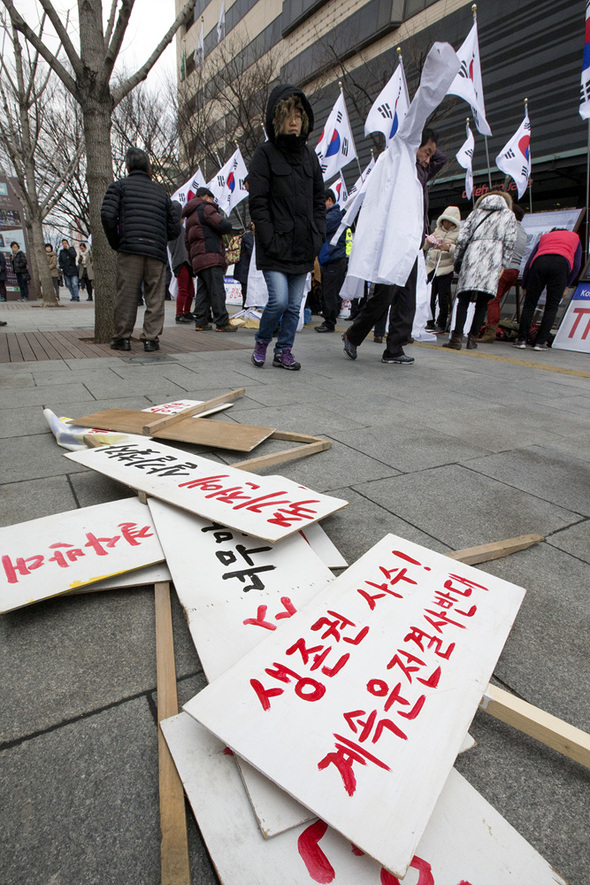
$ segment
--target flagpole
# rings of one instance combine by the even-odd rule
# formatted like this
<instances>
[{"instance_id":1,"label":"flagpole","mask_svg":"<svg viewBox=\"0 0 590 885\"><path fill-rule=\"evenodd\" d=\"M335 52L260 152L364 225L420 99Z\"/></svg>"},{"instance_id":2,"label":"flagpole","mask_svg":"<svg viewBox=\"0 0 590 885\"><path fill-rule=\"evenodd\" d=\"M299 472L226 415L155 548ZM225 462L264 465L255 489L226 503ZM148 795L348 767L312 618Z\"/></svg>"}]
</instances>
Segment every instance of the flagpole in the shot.
<instances>
[{"instance_id":1,"label":"flagpole","mask_svg":"<svg viewBox=\"0 0 590 885\"><path fill-rule=\"evenodd\" d=\"M533 210L532 205L532 154L529 140L529 164L530 168L528 184L529 192L529 211L532 215ZM524 101L525 109L525 117L529 118L528 117L528 98L525 97Z\"/></svg>"},{"instance_id":2,"label":"flagpole","mask_svg":"<svg viewBox=\"0 0 590 885\"><path fill-rule=\"evenodd\" d=\"M359 170L359 174L363 175L362 174L362 172L359 159L357 154L356 159L357 165ZM340 90L342 96L343 94L343 85L341 80L339 80L338 83ZM350 132L352 133L352 131L350 128Z\"/></svg>"},{"instance_id":3,"label":"flagpole","mask_svg":"<svg viewBox=\"0 0 590 885\"><path fill-rule=\"evenodd\" d=\"M469 138L470 130L469 125L470 119L469 115L466 119L466 138ZM475 204L474 188L472 185L472 193L471 197L472 201L472 205L474 208ZM472 180L473 178L473 156L472 158Z\"/></svg>"},{"instance_id":4,"label":"flagpole","mask_svg":"<svg viewBox=\"0 0 590 885\"><path fill-rule=\"evenodd\" d=\"M587 172L586 195L586 215L585 219L586 225L586 240L585 244L586 250L586 260L588 260L589 248L590 222L589 221L590 189L590 118L588 118L588 130L587 153Z\"/></svg>"},{"instance_id":5,"label":"flagpole","mask_svg":"<svg viewBox=\"0 0 590 885\"><path fill-rule=\"evenodd\" d=\"M486 155L488 175L488 182L490 190L492 189L491 172L491 165L489 153L488 136L484 134L484 140ZM473 17L474 24L477 20L477 4L474 3L471 8Z\"/></svg>"}]
</instances>

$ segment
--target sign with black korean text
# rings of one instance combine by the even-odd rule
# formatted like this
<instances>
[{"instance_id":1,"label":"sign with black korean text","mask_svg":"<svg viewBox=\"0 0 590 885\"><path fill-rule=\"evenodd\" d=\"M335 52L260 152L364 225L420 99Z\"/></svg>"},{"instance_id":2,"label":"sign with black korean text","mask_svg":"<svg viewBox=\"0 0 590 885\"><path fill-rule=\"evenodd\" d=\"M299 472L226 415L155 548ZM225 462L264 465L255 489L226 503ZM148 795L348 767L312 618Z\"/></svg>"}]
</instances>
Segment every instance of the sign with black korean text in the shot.
<instances>
[{"instance_id":1,"label":"sign with black korean text","mask_svg":"<svg viewBox=\"0 0 590 885\"><path fill-rule=\"evenodd\" d=\"M224 744L185 713L162 721L161 727L218 875L222 885L260 885L264 883L301 885L444 885L567 885L564 881L521 835L453 768L449 774L430 820L413 856L408 873L401 881L321 820L314 820L265 841L254 822L233 757ZM382 813L379 807L366 813L375 821Z\"/></svg>"},{"instance_id":2,"label":"sign with black korean text","mask_svg":"<svg viewBox=\"0 0 590 885\"><path fill-rule=\"evenodd\" d=\"M386 536L278 631L185 705L184 709L249 762L396 876L404 876L484 691L523 598L525 590L393 535Z\"/></svg>"},{"instance_id":3,"label":"sign with black korean text","mask_svg":"<svg viewBox=\"0 0 590 885\"><path fill-rule=\"evenodd\" d=\"M5 612L130 571L163 561L164 557L148 508L135 498L121 500L53 515L0 529L0 611Z\"/></svg>"},{"instance_id":4,"label":"sign with black korean text","mask_svg":"<svg viewBox=\"0 0 590 885\"><path fill-rule=\"evenodd\" d=\"M153 441L144 443L120 444L64 454L67 458L162 500L226 526L275 542L345 506L349 502L316 492L280 476L259 476Z\"/></svg>"}]
</instances>

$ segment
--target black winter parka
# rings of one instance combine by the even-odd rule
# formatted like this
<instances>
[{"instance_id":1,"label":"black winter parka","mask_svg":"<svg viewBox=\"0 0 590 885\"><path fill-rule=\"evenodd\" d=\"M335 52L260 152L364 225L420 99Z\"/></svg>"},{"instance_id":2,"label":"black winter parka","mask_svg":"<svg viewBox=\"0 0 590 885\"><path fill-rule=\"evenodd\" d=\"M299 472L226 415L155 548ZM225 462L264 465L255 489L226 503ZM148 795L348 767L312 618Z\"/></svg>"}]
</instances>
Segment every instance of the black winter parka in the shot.
<instances>
[{"instance_id":1,"label":"black winter parka","mask_svg":"<svg viewBox=\"0 0 590 885\"><path fill-rule=\"evenodd\" d=\"M280 271L286 273L301 274L313 270L314 258L319 254L325 235L325 188L319 162L315 153L305 142L306 136L275 136L272 122L276 105L281 101L293 95L300 98L308 115L310 132L313 127L313 113L304 93L292 85L281 85L273 89L267 106L266 129L269 140L257 148L252 158L248 177L250 214L255 226L256 260L258 269Z\"/></svg>"},{"instance_id":2,"label":"black winter parka","mask_svg":"<svg viewBox=\"0 0 590 885\"><path fill-rule=\"evenodd\" d=\"M162 187L153 181L147 173L139 170L133 170L127 177L114 182L107 188L101 209L101 221L109 243L113 249L123 253L146 255L167 264L167 242L176 238L180 234L181 226L179 219L174 214L170 197Z\"/></svg>"}]
</instances>

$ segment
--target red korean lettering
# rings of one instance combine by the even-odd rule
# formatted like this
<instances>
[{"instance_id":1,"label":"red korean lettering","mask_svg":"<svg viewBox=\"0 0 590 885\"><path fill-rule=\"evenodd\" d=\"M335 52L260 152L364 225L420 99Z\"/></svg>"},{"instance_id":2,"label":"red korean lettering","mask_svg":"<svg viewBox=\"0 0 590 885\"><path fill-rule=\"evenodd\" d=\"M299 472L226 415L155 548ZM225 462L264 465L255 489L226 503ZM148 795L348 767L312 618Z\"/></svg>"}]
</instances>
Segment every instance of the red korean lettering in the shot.
<instances>
[{"instance_id":1,"label":"red korean lettering","mask_svg":"<svg viewBox=\"0 0 590 885\"><path fill-rule=\"evenodd\" d=\"M355 763L365 766L370 762L387 771L391 770L388 765L359 745L340 734L333 734L337 742L333 752L328 753L318 764L318 770L325 770L328 766L333 764L337 769L341 777L345 789L349 796L354 795L357 783L353 767Z\"/></svg>"},{"instance_id":2,"label":"red korean lettering","mask_svg":"<svg viewBox=\"0 0 590 885\"><path fill-rule=\"evenodd\" d=\"M436 655L447 660L449 659L455 647L455 643L450 643L444 651L442 649L442 641L439 637L431 636L422 629L415 626L411 626L410 631L404 638L404 642L413 642L419 647L421 652L434 647ZM423 643L425 639L428 640L427 644Z\"/></svg>"},{"instance_id":3,"label":"red korean lettering","mask_svg":"<svg viewBox=\"0 0 590 885\"><path fill-rule=\"evenodd\" d=\"M419 672L421 668L425 666L425 662L419 658L404 650L399 650L387 664L387 669L391 669L396 666L401 669L410 684L412 681L412 673ZM406 658L405 662L401 659L400 655L402 655ZM412 664L416 664L419 666L409 666Z\"/></svg>"},{"instance_id":4,"label":"red korean lettering","mask_svg":"<svg viewBox=\"0 0 590 885\"><path fill-rule=\"evenodd\" d=\"M248 618L243 621L243 625L249 625L258 626L271 631L275 631L277 626L266 620L267 606L265 605L260 605L257 609L257 613L256 618Z\"/></svg>"},{"instance_id":5,"label":"red korean lettering","mask_svg":"<svg viewBox=\"0 0 590 885\"><path fill-rule=\"evenodd\" d=\"M108 555L104 547L113 548L121 536L118 535L110 538L97 538L93 532L87 532L86 535L88 542L83 546L88 547L92 547L99 557Z\"/></svg>"},{"instance_id":6,"label":"red korean lettering","mask_svg":"<svg viewBox=\"0 0 590 885\"><path fill-rule=\"evenodd\" d=\"M18 578L17 573L23 576L29 575L31 571L36 569L42 566L45 558L41 555L35 555L29 558L17 557L14 564L8 555L2 555L2 564L9 584L10 583L18 583Z\"/></svg>"},{"instance_id":7,"label":"red korean lettering","mask_svg":"<svg viewBox=\"0 0 590 885\"><path fill-rule=\"evenodd\" d=\"M274 669L270 668L265 669L266 673L284 683L290 683L293 678L295 681L295 693L300 699L312 702L320 700L324 695L326 690L325 686L316 680L306 677L302 677L294 671L281 664L275 662L273 665Z\"/></svg>"},{"instance_id":8,"label":"red korean lettering","mask_svg":"<svg viewBox=\"0 0 590 885\"><path fill-rule=\"evenodd\" d=\"M120 528L122 536L131 546L140 546L141 540L155 536L150 530L150 526L146 526L138 527L136 523L123 523L118 526Z\"/></svg>"},{"instance_id":9,"label":"red korean lettering","mask_svg":"<svg viewBox=\"0 0 590 885\"><path fill-rule=\"evenodd\" d=\"M321 636L322 640L330 636L339 642L344 629L349 626L354 627L354 623L345 617L334 611L328 610L328 614L331 618L325 616L318 619L310 628L314 631L320 631L325 627L327 628ZM358 645L365 638L369 631L369 627L365 626L358 634L355 638L343 637L343 641L354 645Z\"/></svg>"},{"instance_id":10,"label":"red korean lettering","mask_svg":"<svg viewBox=\"0 0 590 885\"><path fill-rule=\"evenodd\" d=\"M250 679L250 685L254 690L263 708L263 710L268 711L271 705L269 700L273 697L278 696L284 693L284 690L280 688L275 688L265 689L261 682L256 679Z\"/></svg>"},{"instance_id":11,"label":"red korean lettering","mask_svg":"<svg viewBox=\"0 0 590 885\"><path fill-rule=\"evenodd\" d=\"M471 579L466 578L453 574L449 574L449 579L444 582L444 588L454 593L467 596L470 596L473 589L477 588L488 592L488 588L478 583ZM454 585L454 581L468 589L462 590Z\"/></svg>"}]
</instances>

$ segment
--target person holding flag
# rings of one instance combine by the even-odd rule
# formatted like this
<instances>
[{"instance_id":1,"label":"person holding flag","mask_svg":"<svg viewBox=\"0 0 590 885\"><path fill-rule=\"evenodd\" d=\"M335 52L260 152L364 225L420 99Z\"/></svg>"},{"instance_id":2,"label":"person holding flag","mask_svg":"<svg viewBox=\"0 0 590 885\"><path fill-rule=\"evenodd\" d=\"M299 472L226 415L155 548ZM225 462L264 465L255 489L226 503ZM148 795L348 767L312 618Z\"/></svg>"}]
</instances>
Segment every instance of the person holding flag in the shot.
<instances>
[{"instance_id":1,"label":"person holding flag","mask_svg":"<svg viewBox=\"0 0 590 885\"><path fill-rule=\"evenodd\" d=\"M293 356L292 351L307 274L311 271L325 237L325 215L324 182L316 153L305 144L309 133L313 128L314 118L310 103L304 93L294 85L284 84L273 88L267 106L265 128L269 139L257 148L252 158L248 177L250 214L255 226L255 243L256 265L263 273L268 290L268 298L255 339L252 363L261 369L265 362L267 348L272 339L274 330L279 327L278 337L274 350L273 366L295 371L301 367Z\"/></svg>"}]
</instances>

